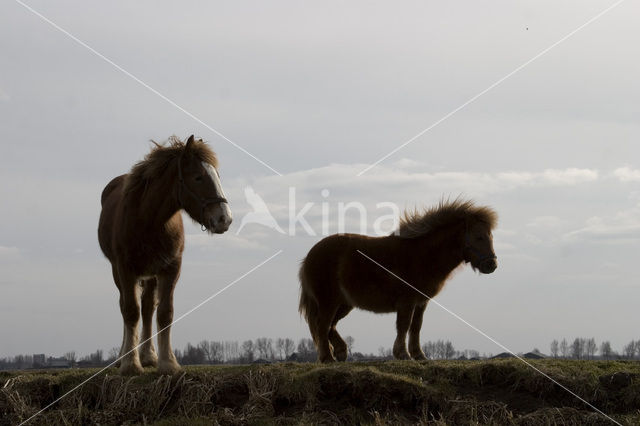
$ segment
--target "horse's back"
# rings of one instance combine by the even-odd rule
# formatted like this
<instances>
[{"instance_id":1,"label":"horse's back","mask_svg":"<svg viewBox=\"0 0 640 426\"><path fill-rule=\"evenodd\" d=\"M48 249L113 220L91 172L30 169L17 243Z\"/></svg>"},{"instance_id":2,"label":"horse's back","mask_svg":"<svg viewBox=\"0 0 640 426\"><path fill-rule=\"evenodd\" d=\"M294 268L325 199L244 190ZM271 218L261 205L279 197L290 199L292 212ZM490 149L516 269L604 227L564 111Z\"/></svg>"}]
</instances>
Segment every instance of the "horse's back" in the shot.
<instances>
[{"instance_id":1,"label":"horse's back","mask_svg":"<svg viewBox=\"0 0 640 426\"><path fill-rule=\"evenodd\" d=\"M110 195L114 193L114 191L121 191L124 185L124 181L127 175L121 175L114 178L105 186L101 195L101 204L104 209L106 200L108 199Z\"/></svg>"}]
</instances>

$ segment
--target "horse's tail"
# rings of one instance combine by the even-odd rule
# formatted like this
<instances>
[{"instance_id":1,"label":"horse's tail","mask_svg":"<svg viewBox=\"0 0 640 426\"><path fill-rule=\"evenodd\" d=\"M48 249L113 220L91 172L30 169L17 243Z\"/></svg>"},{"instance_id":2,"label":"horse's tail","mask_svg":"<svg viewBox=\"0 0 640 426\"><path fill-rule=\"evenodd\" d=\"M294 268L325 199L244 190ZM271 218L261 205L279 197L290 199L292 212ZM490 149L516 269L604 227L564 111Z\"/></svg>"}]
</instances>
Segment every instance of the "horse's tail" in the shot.
<instances>
[{"instance_id":1,"label":"horse's tail","mask_svg":"<svg viewBox=\"0 0 640 426\"><path fill-rule=\"evenodd\" d=\"M318 305L317 301L311 292L308 284L310 284L305 272L305 262L303 259L299 272L299 276L301 287L300 291L299 312L305 319L309 326L314 342L316 341L316 328L318 313Z\"/></svg>"}]
</instances>

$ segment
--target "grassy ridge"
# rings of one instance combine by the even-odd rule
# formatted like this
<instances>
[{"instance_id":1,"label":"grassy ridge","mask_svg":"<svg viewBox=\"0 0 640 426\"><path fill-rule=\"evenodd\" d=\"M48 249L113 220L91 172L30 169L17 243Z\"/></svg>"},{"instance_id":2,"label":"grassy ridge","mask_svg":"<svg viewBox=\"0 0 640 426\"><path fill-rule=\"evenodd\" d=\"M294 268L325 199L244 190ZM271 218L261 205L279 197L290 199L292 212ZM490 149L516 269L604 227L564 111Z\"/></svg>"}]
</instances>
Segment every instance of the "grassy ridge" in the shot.
<instances>
[{"instance_id":1,"label":"grassy ridge","mask_svg":"<svg viewBox=\"0 0 640 426\"><path fill-rule=\"evenodd\" d=\"M521 425L564 424L569 425L614 424L518 360L496 360L492 361L453 361L344 363L329 365L285 363L272 365L187 367L184 373L173 377L161 376L151 372L138 377L122 377L113 369L107 370L33 420L30 424L155 424L163 425L220 423L225 424L310 424L323 423L346 424L508 424ZM640 425L640 362L540 360L531 363L621 423L627 425ZM46 371L0 373L0 424L17 424L94 374L96 370L50 370Z\"/></svg>"}]
</instances>

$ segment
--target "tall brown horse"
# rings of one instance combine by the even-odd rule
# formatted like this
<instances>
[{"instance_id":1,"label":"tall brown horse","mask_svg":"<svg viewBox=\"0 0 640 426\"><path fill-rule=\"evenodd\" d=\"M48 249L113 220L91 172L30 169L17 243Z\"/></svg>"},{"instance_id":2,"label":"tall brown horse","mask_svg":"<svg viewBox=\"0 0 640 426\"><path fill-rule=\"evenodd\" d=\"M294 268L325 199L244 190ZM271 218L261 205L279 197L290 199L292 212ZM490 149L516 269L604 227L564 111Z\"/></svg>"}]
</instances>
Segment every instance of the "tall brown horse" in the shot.
<instances>
[{"instance_id":1,"label":"tall brown horse","mask_svg":"<svg viewBox=\"0 0 640 426\"><path fill-rule=\"evenodd\" d=\"M497 259L493 250L492 231L497 221L497 214L489 207L476 207L472 201L455 200L451 202L443 202L423 213L406 213L397 231L386 237L371 237L354 234L336 234L323 239L310 250L300 269L301 292L299 310L307 321L321 362L344 361L347 356L347 346L335 328L337 323L355 307L379 313L397 312L397 335L393 348L394 357L400 359L426 359L420 347L419 334L428 300L438 294L453 270L464 262L483 273L492 273L497 267ZM374 263L371 259L405 280L427 296L422 295ZM406 333L409 332L409 352L406 345Z\"/></svg>"},{"instance_id":2,"label":"tall brown horse","mask_svg":"<svg viewBox=\"0 0 640 426\"><path fill-rule=\"evenodd\" d=\"M180 213L183 208L188 215L210 233L223 233L229 228L232 216L219 179L217 157L204 142L191 136L185 144L175 137L171 137L167 146L158 145L127 174L116 177L106 186L102 194L102 210L99 221L98 236L101 249L112 265L113 278L120 293L119 303L124 323L123 340L120 355L125 355L120 364L121 374L137 374L143 371L143 366L158 366L159 373L172 374L180 369L172 350L170 340L170 326L173 320L173 293L180 273L184 241L183 221ZM152 341L152 317L157 306L157 331L164 330L158 334L159 358ZM142 334L143 343L139 354L137 348L139 343L138 326L141 314L143 319ZM141 302L138 289L140 283L142 287Z\"/></svg>"}]
</instances>

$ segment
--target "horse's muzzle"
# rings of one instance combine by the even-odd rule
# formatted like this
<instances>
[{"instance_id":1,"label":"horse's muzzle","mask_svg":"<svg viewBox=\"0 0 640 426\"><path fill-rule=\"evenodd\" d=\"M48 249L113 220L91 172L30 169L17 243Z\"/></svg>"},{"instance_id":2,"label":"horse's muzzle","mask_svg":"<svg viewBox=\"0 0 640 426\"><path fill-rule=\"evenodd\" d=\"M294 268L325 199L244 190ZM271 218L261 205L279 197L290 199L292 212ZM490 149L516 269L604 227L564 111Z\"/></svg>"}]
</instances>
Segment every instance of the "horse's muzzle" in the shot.
<instances>
[{"instance_id":1,"label":"horse's muzzle","mask_svg":"<svg viewBox=\"0 0 640 426\"><path fill-rule=\"evenodd\" d=\"M494 256L494 258L487 259L485 260L480 264L478 269L483 273L485 274L489 274L493 272L497 269L497 260Z\"/></svg>"},{"instance_id":2,"label":"horse's muzzle","mask_svg":"<svg viewBox=\"0 0 640 426\"><path fill-rule=\"evenodd\" d=\"M211 232L218 234L222 234L228 230L232 222L232 217L225 215L221 215L218 217L213 219L209 228Z\"/></svg>"}]
</instances>

